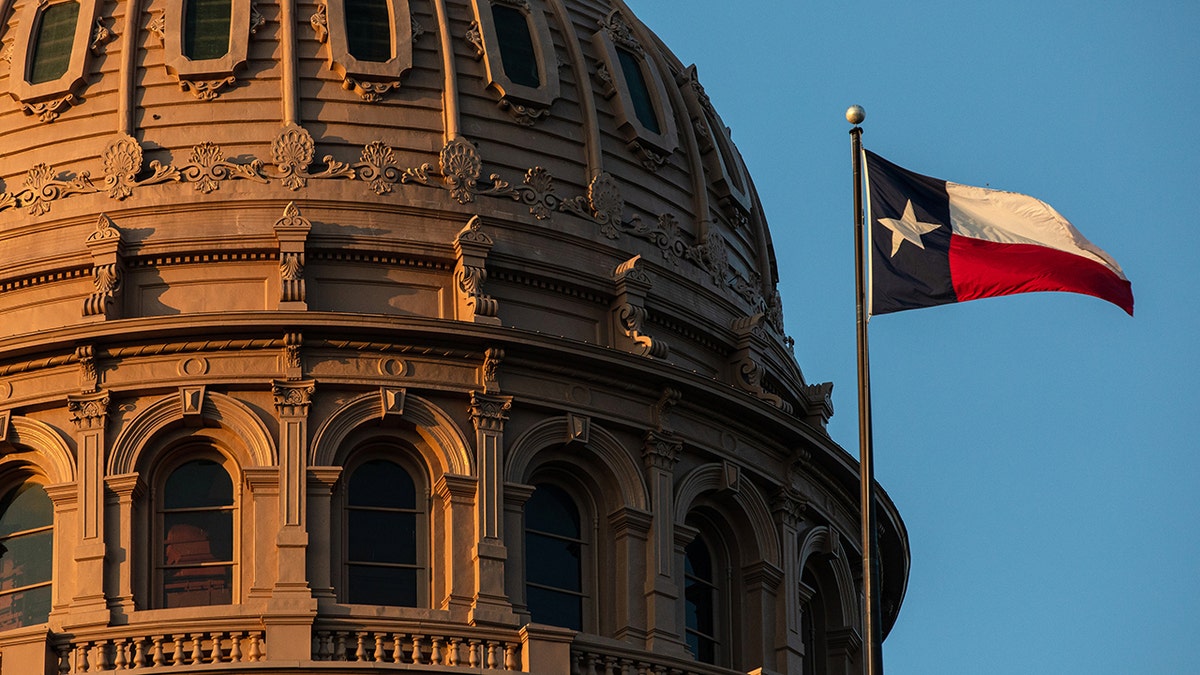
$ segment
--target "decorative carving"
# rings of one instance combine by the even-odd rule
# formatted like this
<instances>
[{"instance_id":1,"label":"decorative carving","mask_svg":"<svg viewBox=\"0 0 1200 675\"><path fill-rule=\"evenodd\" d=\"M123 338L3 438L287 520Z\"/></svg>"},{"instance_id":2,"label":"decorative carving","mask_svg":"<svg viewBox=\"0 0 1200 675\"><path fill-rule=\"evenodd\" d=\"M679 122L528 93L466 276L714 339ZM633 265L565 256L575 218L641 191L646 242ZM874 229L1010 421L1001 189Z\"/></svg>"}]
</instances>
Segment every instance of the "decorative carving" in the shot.
<instances>
[{"instance_id":1,"label":"decorative carving","mask_svg":"<svg viewBox=\"0 0 1200 675\"><path fill-rule=\"evenodd\" d=\"M11 65L12 60L14 52L14 43L11 42L6 44L4 48L0 53L0 59L10 64Z\"/></svg>"},{"instance_id":2,"label":"decorative carving","mask_svg":"<svg viewBox=\"0 0 1200 675\"><path fill-rule=\"evenodd\" d=\"M305 244L308 233L311 229L311 222L301 214L294 202L290 202L285 208L283 216L275 223L274 229L280 245L280 298L281 308L300 309L306 308L306 288L303 274L305 262ZM290 307L285 307L283 303L296 303Z\"/></svg>"},{"instance_id":3,"label":"decorative carving","mask_svg":"<svg viewBox=\"0 0 1200 675\"><path fill-rule=\"evenodd\" d=\"M642 166L650 171L655 172L668 162L669 157L665 154L660 153L645 143L639 140L632 140L626 146L640 158Z\"/></svg>"},{"instance_id":4,"label":"decorative carving","mask_svg":"<svg viewBox=\"0 0 1200 675\"><path fill-rule=\"evenodd\" d=\"M811 384L800 387L800 392L804 399L806 407L810 411L810 418L815 418L823 427L834 413L832 398L833 383L828 381L823 383Z\"/></svg>"},{"instance_id":5,"label":"decorative carving","mask_svg":"<svg viewBox=\"0 0 1200 675\"><path fill-rule=\"evenodd\" d=\"M302 367L301 347L303 340L302 335L297 332L289 332L284 335L284 367L288 380L299 380Z\"/></svg>"},{"instance_id":6,"label":"decorative carving","mask_svg":"<svg viewBox=\"0 0 1200 675\"><path fill-rule=\"evenodd\" d=\"M121 257L121 240L120 233L107 215L102 213L99 217L95 230L86 240L86 244L93 252L93 276L94 292L84 301L83 316L97 316L108 318L110 304L114 302L121 285L123 274L123 267Z\"/></svg>"},{"instance_id":7,"label":"decorative carving","mask_svg":"<svg viewBox=\"0 0 1200 675\"><path fill-rule=\"evenodd\" d=\"M116 36L104 25L103 20L98 18L94 24L91 42L89 46L92 53L97 55L101 54L103 45Z\"/></svg>"},{"instance_id":8,"label":"decorative carving","mask_svg":"<svg viewBox=\"0 0 1200 675\"><path fill-rule=\"evenodd\" d=\"M722 463L722 472L721 489L736 493L740 491L741 483L741 474L740 467L727 460Z\"/></svg>"},{"instance_id":9,"label":"decorative carving","mask_svg":"<svg viewBox=\"0 0 1200 675\"><path fill-rule=\"evenodd\" d=\"M326 4L319 4L315 13L310 16L310 23L316 35L318 41L323 44L327 42L329 37L328 22L328 14Z\"/></svg>"},{"instance_id":10,"label":"decorative carving","mask_svg":"<svg viewBox=\"0 0 1200 675\"><path fill-rule=\"evenodd\" d=\"M567 418L567 426L566 435L563 442L567 444L575 443L585 445L589 442L590 434L590 417L568 412L566 416Z\"/></svg>"},{"instance_id":11,"label":"decorative carving","mask_svg":"<svg viewBox=\"0 0 1200 675\"><path fill-rule=\"evenodd\" d=\"M27 208L31 215L43 215L49 211L51 202L69 195L98 191L92 183L88 172L83 172L73 179L65 181L55 179L57 172L45 163L38 163L27 172L24 184L25 189L15 196L16 201Z\"/></svg>"},{"instance_id":12,"label":"decorative carving","mask_svg":"<svg viewBox=\"0 0 1200 675\"><path fill-rule=\"evenodd\" d=\"M347 76L343 78L342 86L344 90L352 91L365 101L373 103L381 100L391 89L399 89L401 82L397 80L384 82L367 81Z\"/></svg>"},{"instance_id":13,"label":"decorative carving","mask_svg":"<svg viewBox=\"0 0 1200 675\"><path fill-rule=\"evenodd\" d=\"M108 143L103 156L105 177L104 186L110 198L122 200L130 196L136 183L136 175L142 169L143 153L139 143L127 134L121 134Z\"/></svg>"},{"instance_id":14,"label":"decorative carving","mask_svg":"<svg viewBox=\"0 0 1200 675\"><path fill-rule=\"evenodd\" d=\"M7 410L0 411L0 443L7 442L10 428L11 416L11 411Z\"/></svg>"},{"instance_id":15,"label":"decorative carving","mask_svg":"<svg viewBox=\"0 0 1200 675\"><path fill-rule=\"evenodd\" d=\"M201 426L203 410L206 397L206 386L199 386L184 386L179 389L180 400L183 415L188 426Z\"/></svg>"},{"instance_id":16,"label":"decorative carving","mask_svg":"<svg viewBox=\"0 0 1200 675\"><path fill-rule=\"evenodd\" d=\"M255 35L258 29L266 24L266 20L257 8L257 4L251 0L249 11L250 12L249 31L250 35Z\"/></svg>"},{"instance_id":17,"label":"decorative carving","mask_svg":"<svg viewBox=\"0 0 1200 675\"><path fill-rule=\"evenodd\" d=\"M476 60L482 59L486 54L486 50L484 45L480 27L477 21L472 22L464 36L467 43L472 47L472 51Z\"/></svg>"},{"instance_id":18,"label":"decorative carving","mask_svg":"<svg viewBox=\"0 0 1200 675\"><path fill-rule=\"evenodd\" d=\"M673 471L682 451L682 442L673 434L650 430L645 436L643 446L643 462L646 468L655 468L667 471Z\"/></svg>"},{"instance_id":19,"label":"decorative carving","mask_svg":"<svg viewBox=\"0 0 1200 675\"><path fill-rule=\"evenodd\" d=\"M518 123L523 126L532 126L537 121L549 115L549 108L519 103L508 97L502 97L498 102L498 107L502 110L507 111L514 119Z\"/></svg>"},{"instance_id":20,"label":"decorative carving","mask_svg":"<svg viewBox=\"0 0 1200 675\"><path fill-rule=\"evenodd\" d=\"M706 270L710 275L714 284L719 288L725 286L725 280L729 274L728 251L727 245L723 237L718 232L710 231L702 239L700 243L687 249L684 254L687 259L691 260Z\"/></svg>"},{"instance_id":21,"label":"decorative carving","mask_svg":"<svg viewBox=\"0 0 1200 675\"><path fill-rule=\"evenodd\" d=\"M159 10L147 25L147 30L158 38L160 42L165 42L166 38L165 17L165 11Z\"/></svg>"},{"instance_id":22,"label":"decorative carving","mask_svg":"<svg viewBox=\"0 0 1200 675\"><path fill-rule=\"evenodd\" d=\"M481 174L482 162L473 144L460 137L452 140L445 145L440 154L440 169L445 183L450 190L452 198L463 204L473 201L476 184Z\"/></svg>"},{"instance_id":23,"label":"decorative carving","mask_svg":"<svg viewBox=\"0 0 1200 675\"><path fill-rule=\"evenodd\" d=\"M524 203L529 205L531 214L538 220L545 220L550 218L552 212L561 201L555 194L555 190L550 172L541 167L535 167L527 170L523 181L526 188L519 189L517 194Z\"/></svg>"},{"instance_id":24,"label":"decorative carving","mask_svg":"<svg viewBox=\"0 0 1200 675\"><path fill-rule=\"evenodd\" d=\"M664 387L661 395L657 402L652 406L651 413L656 432L670 434L673 432L669 422L668 411L672 408L681 400L681 391L670 387Z\"/></svg>"},{"instance_id":25,"label":"decorative carving","mask_svg":"<svg viewBox=\"0 0 1200 675\"><path fill-rule=\"evenodd\" d=\"M80 345L75 348L74 357L80 367L80 383L81 391L86 392L94 392L99 389L98 380L98 373L95 361L94 347L91 345Z\"/></svg>"},{"instance_id":26,"label":"decorative carving","mask_svg":"<svg viewBox=\"0 0 1200 675\"><path fill-rule=\"evenodd\" d=\"M106 422L110 400L108 392L97 392L80 396L69 396L67 405L72 421L78 430L86 430L103 429Z\"/></svg>"},{"instance_id":27,"label":"decorative carving","mask_svg":"<svg viewBox=\"0 0 1200 675\"><path fill-rule=\"evenodd\" d=\"M477 216L473 216L456 238L455 247L458 259L454 275L460 308L460 319L484 323L499 323L498 314L498 301L482 292L487 278L486 257L493 243L492 238L481 230L482 220Z\"/></svg>"},{"instance_id":28,"label":"decorative carving","mask_svg":"<svg viewBox=\"0 0 1200 675\"><path fill-rule=\"evenodd\" d=\"M315 382L311 380L305 381L289 380L283 381L277 380L273 382L272 390L275 406L281 417L301 417L307 415L312 395L315 390Z\"/></svg>"},{"instance_id":29,"label":"decorative carving","mask_svg":"<svg viewBox=\"0 0 1200 675\"><path fill-rule=\"evenodd\" d=\"M777 288L772 290L771 296L766 303L765 317L769 325L781 334L784 332L784 320L781 296Z\"/></svg>"},{"instance_id":30,"label":"decorative carving","mask_svg":"<svg viewBox=\"0 0 1200 675\"><path fill-rule=\"evenodd\" d=\"M374 141L364 146L360 156L360 162L353 165L353 169L361 179L368 182L375 193L379 195L390 193L394 184L413 182L428 184L428 173L431 167L427 162L416 168L401 169L396 166L393 149L380 141Z\"/></svg>"},{"instance_id":31,"label":"decorative carving","mask_svg":"<svg viewBox=\"0 0 1200 675\"><path fill-rule=\"evenodd\" d=\"M488 348L485 353L485 357L482 369L482 376L485 393L495 393L501 391L498 380L499 374L499 368L504 356L504 351L499 348Z\"/></svg>"},{"instance_id":32,"label":"decorative carving","mask_svg":"<svg viewBox=\"0 0 1200 675\"><path fill-rule=\"evenodd\" d=\"M614 9L602 20L598 22L601 28L607 33L615 44L634 52L640 56L644 53L643 47L637 39L628 22L620 10Z\"/></svg>"},{"instance_id":33,"label":"decorative carving","mask_svg":"<svg viewBox=\"0 0 1200 675\"><path fill-rule=\"evenodd\" d=\"M381 414L384 420L393 420L403 416L406 393L405 388L387 387L381 387L380 393L381 399Z\"/></svg>"},{"instance_id":34,"label":"decorative carving","mask_svg":"<svg viewBox=\"0 0 1200 675\"><path fill-rule=\"evenodd\" d=\"M616 284L616 294L612 309L616 322L617 330L625 336L637 354L663 359L668 353L668 347L664 341L652 338L644 333L644 325L646 317L644 302L645 295L651 284L650 276L640 268L641 256L635 256L614 269L613 277Z\"/></svg>"},{"instance_id":35,"label":"decorative carving","mask_svg":"<svg viewBox=\"0 0 1200 675\"><path fill-rule=\"evenodd\" d=\"M238 164L225 160L222 149L214 143L207 141L193 146L188 163L176 169L180 178L195 184L195 189L207 194L219 189L219 182L228 179L247 179L266 184L269 180L262 174L263 162L257 158L248 164ZM153 161L150 166L158 172L161 167Z\"/></svg>"},{"instance_id":36,"label":"decorative carving","mask_svg":"<svg viewBox=\"0 0 1200 675\"><path fill-rule=\"evenodd\" d=\"M765 304L761 292L761 277L757 272L753 272L749 279L736 272L732 272L732 276L729 283L731 289L751 306L757 308L765 308Z\"/></svg>"},{"instance_id":37,"label":"decorative carving","mask_svg":"<svg viewBox=\"0 0 1200 675\"><path fill-rule=\"evenodd\" d=\"M206 80L183 78L179 79L180 90L189 91L199 100L209 101L218 97L222 88L232 85L237 79L232 75L224 77Z\"/></svg>"},{"instance_id":38,"label":"decorative carving","mask_svg":"<svg viewBox=\"0 0 1200 675\"><path fill-rule=\"evenodd\" d=\"M298 190L307 184L305 175L314 155L314 140L307 130L295 125L289 125L280 131L272 143L272 156L276 165L284 186L293 191Z\"/></svg>"},{"instance_id":39,"label":"decorative carving","mask_svg":"<svg viewBox=\"0 0 1200 675\"><path fill-rule=\"evenodd\" d=\"M469 412L477 431L502 431L504 423L508 418L507 413L511 409L512 397L491 395L472 392Z\"/></svg>"},{"instance_id":40,"label":"decorative carving","mask_svg":"<svg viewBox=\"0 0 1200 675\"><path fill-rule=\"evenodd\" d=\"M590 181L587 194L587 204L592 218L601 225L601 231L608 239L616 239L619 235L616 225L620 223L623 219L624 202L617 184L614 178L606 172L600 172ZM576 209L581 198L575 198Z\"/></svg>"}]
</instances>

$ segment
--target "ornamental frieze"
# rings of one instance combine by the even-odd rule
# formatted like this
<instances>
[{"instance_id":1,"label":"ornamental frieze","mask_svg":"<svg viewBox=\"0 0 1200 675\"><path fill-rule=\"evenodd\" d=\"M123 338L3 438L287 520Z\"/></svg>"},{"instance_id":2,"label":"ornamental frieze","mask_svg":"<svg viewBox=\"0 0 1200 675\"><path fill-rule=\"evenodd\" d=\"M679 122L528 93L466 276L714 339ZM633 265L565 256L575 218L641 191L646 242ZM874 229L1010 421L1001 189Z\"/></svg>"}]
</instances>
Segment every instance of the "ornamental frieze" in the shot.
<instances>
[{"instance_id":1,"label":"ornamental frieze","mask_svg":"<svg viewBox=\"0 0 1200 675\"><path fill-rule=\"evenodd\" d=\"M638 213L626 217L626 205L619 183L612 175L602 171L592 178L585 194L564 197L558 193L552 172L538 165L527 170L520 184L512 184L494 172L484 178L484 163L474 143L461 137L450 140L440 151L436 165L402 166L397 162L395 150L379 139L363 146L357 162L342 162L327 154L317 161L316 142L308 130L294 124L281 129L271 144L271 158L229 159L220 145L206 140L192 146L185 162L146 161L143 146L128 134L117 134L102 153L103 179L94 181L90 171L61 170L41 162L27 171L20 191L0 191L0 212L23 207L33 217L48 214L55 202L77 195L103 193L113 200L124 200L143 188L164 183L187 183L203 194L215 193L226 181L243 180L265 185L277 183L293 191L302 189L312 180L344 180L364 182L378 196L394 194L396 186L409 185L446 190L451 198L463 206L485 196L521 202L535 220L549 220L557 213L567 213L594 223L604 237L614 241L628 235L656 245L665 261L676 267L687 260L708 275L716 288L731 291L753 306L755 312L768 312L778 330L782 319L765 297L758 275L742 276L729 263L728 243L713 230L690 241L674 214L664 213L648 221Z\"/></svg>"}]
</instances>

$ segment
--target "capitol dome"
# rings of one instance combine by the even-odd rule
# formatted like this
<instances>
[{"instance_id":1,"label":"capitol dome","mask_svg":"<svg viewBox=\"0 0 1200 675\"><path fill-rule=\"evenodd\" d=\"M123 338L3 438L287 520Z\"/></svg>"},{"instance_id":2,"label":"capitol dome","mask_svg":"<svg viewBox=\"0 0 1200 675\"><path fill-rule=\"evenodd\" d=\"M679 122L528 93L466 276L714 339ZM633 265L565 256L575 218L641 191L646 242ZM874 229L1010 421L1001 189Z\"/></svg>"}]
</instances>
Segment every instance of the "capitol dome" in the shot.
<instances>
[{"instance_id":1,"label":"capitol dome","mask_svg":"<svg viewBox=\"0 0 1200 675\"><path fill-rule=\"evenodd\" d=\"M718 674L861 672L858 464L826 434L832 384L805 382L785 332L771 235L745 164L699 81L619 0L130 0L14 0L3 4L0 122L0 428L0 675L117 670L334 673L388 670ZM878 492L884 629L895 621L908 577L908 541L898 510Z\"/></svg>"}]
</instances>

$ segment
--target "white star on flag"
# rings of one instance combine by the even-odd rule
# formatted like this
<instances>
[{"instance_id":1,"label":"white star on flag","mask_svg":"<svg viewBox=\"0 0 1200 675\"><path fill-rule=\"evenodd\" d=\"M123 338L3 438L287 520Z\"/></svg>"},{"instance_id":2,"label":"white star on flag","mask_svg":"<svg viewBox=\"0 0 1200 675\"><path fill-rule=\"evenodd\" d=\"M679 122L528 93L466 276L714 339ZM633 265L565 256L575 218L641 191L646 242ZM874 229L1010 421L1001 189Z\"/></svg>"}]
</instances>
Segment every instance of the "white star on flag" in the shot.
<instances>
[{"instance_id":1,"label":"white star on flag","mask_svg":"<svg viewBox=\"0 0 1200 675\"><path fill-rule=\"evenodd\" d=\"M923 249L924 245L921 239L921 235L932 231L942 226L937 223L928 223L917 221L914 211L912 201L908 200L901 219L883 218L877 218L878 222L892 231L892 249L890 255L894 257L902 242L906 240Z\"/></svg>"}]
</instances>

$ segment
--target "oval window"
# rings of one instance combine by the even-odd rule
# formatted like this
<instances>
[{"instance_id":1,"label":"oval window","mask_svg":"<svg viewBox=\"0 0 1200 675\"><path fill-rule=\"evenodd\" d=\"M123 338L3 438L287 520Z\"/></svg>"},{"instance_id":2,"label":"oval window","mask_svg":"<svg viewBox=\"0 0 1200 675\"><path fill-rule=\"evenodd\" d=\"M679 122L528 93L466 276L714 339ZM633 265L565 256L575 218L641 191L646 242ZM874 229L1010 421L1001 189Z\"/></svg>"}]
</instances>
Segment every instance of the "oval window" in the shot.
<instances>
[{"instance_id":1,"label":"oval window","mask_svg":"<svg viewBox=\"0 0 1200 675\"><path fill-rule=\"evenodd\" d=\"M391 19L387 0L345 0L346 30L350 55L361 61L376 62L385 62L392 58Z\"/></svg>"},{"instance_id":2,"label":"oval window","mask_svg":"<svg viewBox=\"0 0 1200 675\"><path fill-rule=\"evenodd\" d=\"M193 60L209 60L225 56L229 50L232 9L232 0L186 0L183 42L183 52L186 57Z\"/></svg>"},{"instance_id":3,"label":"oval window","mask_svg":"<svg viewBox=\"0 0 1200 675\"><path fill-rule=\"evenodd\" d=\"M73 43L80 7L77 2L65 2L48 6L40 12L34 38L32 54L28 67L26 80L32 85L57 80L65 74L70 64Z\"/></svg>"}]
</instances>

